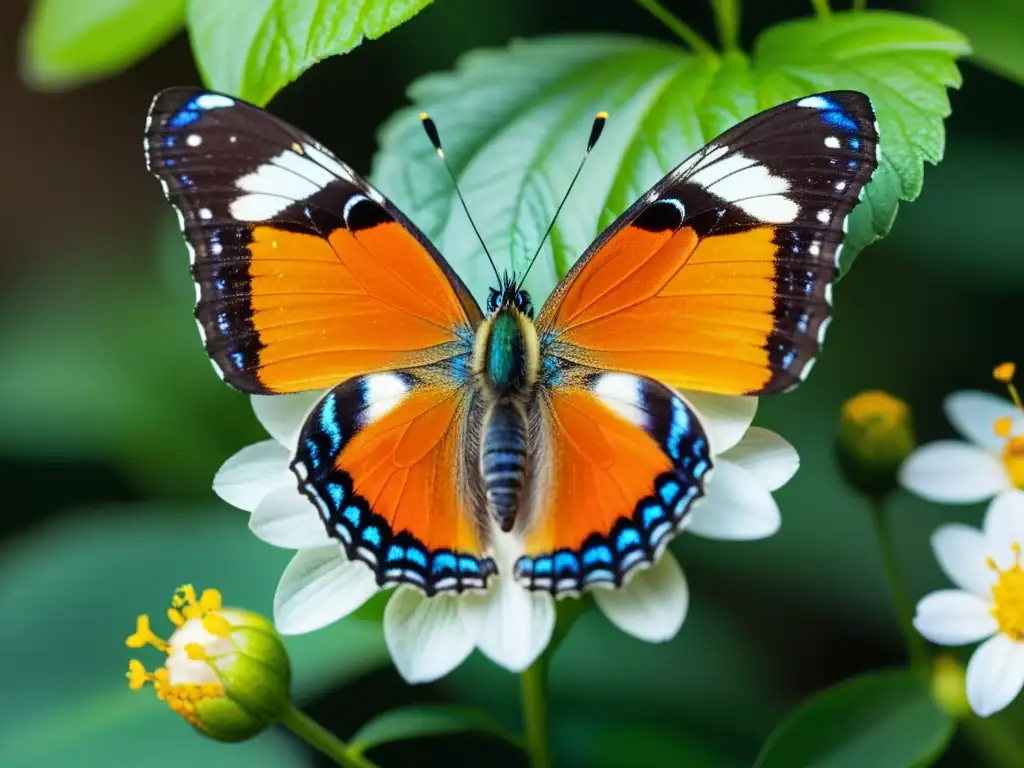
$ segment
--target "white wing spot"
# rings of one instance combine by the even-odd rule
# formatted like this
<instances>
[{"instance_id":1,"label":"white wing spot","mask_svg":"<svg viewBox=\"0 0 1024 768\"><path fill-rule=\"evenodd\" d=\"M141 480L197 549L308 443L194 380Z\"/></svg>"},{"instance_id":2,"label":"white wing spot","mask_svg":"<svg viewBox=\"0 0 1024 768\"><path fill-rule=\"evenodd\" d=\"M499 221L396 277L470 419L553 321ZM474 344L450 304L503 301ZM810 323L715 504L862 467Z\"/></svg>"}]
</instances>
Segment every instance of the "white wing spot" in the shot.
<instances>
[{"instance_id":1,"label":"white wing spot","mask_svg":"<svg viewBox=\"0 0 1024 768\"><path fill-rule=\"evenodd\" d=\"M328 153L323 151L317 147L306 143L303 147L306 155L335 176L349 182L354 182L355 177L352 171Z\"/></svg>"},{"instance_id":2,"label":"white wing spot","mask_svg":"<svg viewBox=\"0 0 1024 768\"><path fill-rule=\"evenodd\" d=\"M817 214L817 218L820 223L825 224L829 223L831 216L831 211L827 209L820 209Z\"/></svg>"},{"instance_id":3,"label":"white wing spot","mask_svg":"<svg viewBox=\"0 0 1024 768\"><path fill-rule=\"evenodd\" d=\"M840 192L844 191L847 186L847 182L843 181L838 181L835 185L835 189Z\"/></svg>"},{"instance_id":4,"label":"white wing spot","mask_svg":"<svg viewBox=\"0 0 1024 768\"><path fill-rule=\"evenodd\" d=\"M816 257L820 255L820 245L818 241L814 241L808 248L808 253L812 256Z\"/></svg>"},{"instance_id":5,"label":"white wing spot","mask_svg":"<svg viewBox=\"0 0 1024 768\"><path fill-rule=\"evenodd\" d=\"M790 188L790 183L786 178L772 174L769 168L744 154L737 152L723 159L708 163L690 177L688 181L702 186L715 196L734 204L747 214L766 222L777 223L789 223L799 215L799 205L784 195ZM717 151L710 154L707 159L724 154L724 146L721 152Z\"/></svg>"},{"instance_id":6,"label":"white wing spot","mask_svg":"<svg viewBox=\"0 0 1024 768\"><path fill-rule=\"evenodd\" d=\"M201 135L196 134L190 134L186 139L187 145L191 147L197 147L201 145L203 140Z\"/></svg>"},{"instance_id":7,"label":"white wing spot","mask_svg":"<svg viewBox=\"0 0 1024 768\"><path fill-rule=\"evenodd\" d=\"M595 395L609 408L627 421L641 428L646 428L649 418L643 407L644 403L642 384L641 380L634 375L622 373L607 373L600 376L593 388Z\"/></svg>"},{"instance_id":8,"label":"white wing spot","mask_svg":"<svg viewBox=\"0 0 1024 768\"><path fill-rule=\"evenodd\" d=\"M825 138L824 142L825 146L831 149L839 149L841 145L839 139L834 136L830 136Z\"/></svg>"},{"instance_id":9,"label":"white wing spot","mask_svg":"<svg viewBox=\"0 0 1024 768\"><path fill-rule=\"evenodd\" d=\"M831 105L826 99L820 96L810 96L797 101L797 107L820 109L829 109Z\"/></svg>"},{"instance_id":10,"label":"white wing spot","mask_svg":"<svg viewBox=\"0 0 1024 768\"><path fill-rule=\"evenodd\" d=\"M209 93L198 96L195 101L196 106L204 110L208 110L212 109L230 107L235 105L235 101L229 97L218 94Z\"/></svg>"},{"instance_id":11,"label":"white wing spot","mask_svg":"<svg viewBox=\"0 0 1024 768\"><path fill-rule=\"evenodd\" d=\"M213 215L211 209L204 207L199 210L199 215L201 219L206 220L211 219Z\"/></svg>"},{"instance_id":12,"label":"white wing spot","mask_svg":"<svg viewBox=\"0 0 1024 768\"><path fill-rule=\"evenodd\" d=\"M399 405L409 391L409 387L402 378L395 374L389 373L371 374L364 378L362 383L364 404L366 411L367 423L375 422Z\"/></svg>"}]
</instances>

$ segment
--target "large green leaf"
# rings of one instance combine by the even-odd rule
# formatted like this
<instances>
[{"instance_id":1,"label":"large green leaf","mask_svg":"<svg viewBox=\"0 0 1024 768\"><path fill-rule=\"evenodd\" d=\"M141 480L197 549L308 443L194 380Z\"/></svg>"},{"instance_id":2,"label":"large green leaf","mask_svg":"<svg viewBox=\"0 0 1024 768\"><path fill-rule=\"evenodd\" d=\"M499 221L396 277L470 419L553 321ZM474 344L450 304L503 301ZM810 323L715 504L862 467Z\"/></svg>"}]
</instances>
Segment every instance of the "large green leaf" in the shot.
<instances>
[{"instance_id":1,"label":"large green leaf","mask_svg":"<svg viewBox=\"0 0 1024 768\"><path fill-rule=\"evenodd\" d=\"M444 139L445 150L483 235L500 266L522 270L531 257L578 162L594 112L604 109L612 113L607 128L527 282L536 297L545 296L602 228L665 173L734 122L784 100L831 88L859 88L869 93L877 107L882 138L882 165L854 219L843 261L847 267L859 249L888 231L900 199L912 199L920 190L923 162L939 160L944 142L942 120L950 111L944 88L960 83L954 59L968 50L961 35L932 21L893 13L836 14L830 21L799 20L768 29L759 38L750 59L736 52L717 59L696 58L671 45L636 38L584 35L517 41L506 49L475 51L462 59L454 72L429 75L415 82L408 91L415 105L394 115L382 129L373 175L378 185L427 232L479 298L494 279L416 117L424 108L433 115Z\"/></svg>"},{"instance_id":2,"label":"large green leaf","mask_svg":"<svg viewBox=\"0 0 1024 768\"><path fill-rule=\"evenodd\" d=\"M956 28L969 38L974 52L973 61L1005 77L1024 85L1024 47L1021 43L1021 31L1024 27L1024 4L1017 0L981 0L977 2L966 3L961 0L925 0L923 7L928 14Z\"/></svg>"},{"instance_id":3,"label":"large green leaf","mask_svg":"<svg viewBox=\"0 0 1024 768\"><path fill-rule=\"evenodd\" d=\"M909 670L888 670L854 678L816 695L796 710L770 738L756 764L756 768L861 768L866 765L878 768L910 768L931 763L946 748L956 726L952 718L934 703L927 685Z\"/></svg>"},{"instance_id":4,"label":"large green leaf","mask_svg":"<svg viewBox=\"0 0 1024 768\"><path fill-rule=\"evenodd\" d=\"M127 650L123 639L133 631L135 614L150 613L155 631L168 628L162 618L171 593L182 582L221 589L226 602L270 615L275 584L290 554L257 541L246 529L244 515L219 506L198 509L134 506L82 511L54 522L0 551L0 648L0 676L8 693L0 698L0 734L5 766L65 765L72 758L80 765L213 766L225 763L264 766L295 765L298 755L279 736L262 736L250 745L226 747L199 737L149 691L129 692L124 676L128 658L134 655L153 668L161 657L154 650ZM294 669L295 695L304 698L388 663L379 625L349 620L312 635L286 639Z\"/></svg>"},{"instance_id":5,"label":"large green leaf","mask_svg":"<svg viewBox=\"0 0 1024 768\"><path fill-rule=\"evenodd\" d=\"M517 746L521 745L521 739L484 712L467 707L447 706L409 706L385 712L363 725L349 741L354 750L364 752L380 745L396 741L460 733L475 732L493 735Z\"/></svg>"},{"instance_id":6,"label":"large green leaf","mask_svg":"<svg viewBox=\"0 0 1024 768\"><path fill-rule=\"evenodd\" d=\"M51 89L69 87L117 73L129 67L166 41L184 25L185 0L36 0L24 32L21 67L23 78L36 87Z\"/></svg>"},{"instance_id":7,"label":"large green leaf","mask_svg":"<svg viewBox=\"0 0 1024 768\"><path fill-rule=\"evenodd\" d=\"M366 38L375 39L412 17L433 0L348 0L342 3L323 0L251 0L247 2L230 2L226 0L189 0L188 23L195 56L206 83L212 88L230 93L258 104L265 104L284 86L322 59L351 50Z\"/></svg>"}]
</instances>

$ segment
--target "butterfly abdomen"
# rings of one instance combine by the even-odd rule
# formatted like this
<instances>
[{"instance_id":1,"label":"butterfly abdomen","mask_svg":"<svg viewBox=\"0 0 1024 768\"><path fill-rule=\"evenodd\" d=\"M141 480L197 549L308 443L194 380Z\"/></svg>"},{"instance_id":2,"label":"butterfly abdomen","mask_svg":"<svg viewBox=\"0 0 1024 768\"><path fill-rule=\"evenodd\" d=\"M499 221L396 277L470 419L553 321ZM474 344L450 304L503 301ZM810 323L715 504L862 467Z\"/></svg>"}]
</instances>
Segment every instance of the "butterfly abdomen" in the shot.
<instances>
[{"instance_id":1,"label":"butterfly abdomen","mask_svg":"<svg viewBox=\"0 0 1024 768\"><path fill-rule=\"evenodd\" d=\"M525 418L521 409L513 400L503 398L497 401L492 407L486 421L481 452L481 474L483 479L489 513L504 531L510 531L515 523L525 480L527 460L527 431Z\"/></svg>"}]
</instances>

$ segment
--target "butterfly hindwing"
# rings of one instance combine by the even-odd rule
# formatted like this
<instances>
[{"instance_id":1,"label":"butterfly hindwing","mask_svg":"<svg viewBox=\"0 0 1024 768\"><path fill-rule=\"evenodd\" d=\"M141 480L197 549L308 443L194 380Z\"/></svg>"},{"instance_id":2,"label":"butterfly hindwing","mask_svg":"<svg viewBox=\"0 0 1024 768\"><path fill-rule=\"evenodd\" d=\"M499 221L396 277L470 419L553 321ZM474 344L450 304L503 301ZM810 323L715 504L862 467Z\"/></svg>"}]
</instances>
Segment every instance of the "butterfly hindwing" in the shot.
<instances>
[{"instance_id":1,"label":"butterfly hindwing","mask_svg":"<svg viewBox=\"0 0 1024 768\"><path fill-rule=\"evenodd\" d=\"M467 434L472 400L466 389L455 385L449 371L426 370L372 374L350 379L330 391L309 416L301 432L292 468L300 479L299 488L315 503L329 534L340 541L350 558L365 562L374 570L379 585L410 584L429 594L483 588L495 565L485 553L478 498L467 463L472 436Z\"/></svg>"},{"instance_id":2,"label":"butterfly hindwing","mask_svg":"<svg viewBox=\"0 0 1024 768\"><path fill-rule=\"evenodd\" d=\"M472 331L482 315L467 289L425 237L378 192L317 142L261 109L224 95L179 87L159 93L151 107L146 132L147 163L177 210L190 251L197 294L196 315L211 360L225 381L246 392L269 394L326 388L354 375L434 363L460 355L472 342Z\"/></svg>"},{"instance_id":3,"label":"butterfly hindwing","mask_svg":"<svg viewBox=\"0 0 1024 768\"><path fill-rule=\"evenodd\" d=\"M697 499L701 498L712 467L711 445L695 413L682 396L656 381L625 373L607 373L572 367L560 372L563 382L546 390L539 400L536 440L540 447L525 540L525 554L515 565L515 578L529 588L555 593L578 592L596 585L621 586L635 568L653 564Z\"/></svg>"},{"instance_id":4,"label":"butterfly hindwing","mask_svg":"<svg viewBox=\"0 0 1024 768\"><path fill-rule=\"evenodd\" d=\"M840 91L805 97L762 112L725 132L661 180L597 239L549 298L537 319L543 353L555 360L649 376L673 387L736 395L777 393L793 387L808 374L829 319L832 281L836 278L847 217L876 166L877 131L870 101L860 92Z\"/></svg>"}]
</instances>

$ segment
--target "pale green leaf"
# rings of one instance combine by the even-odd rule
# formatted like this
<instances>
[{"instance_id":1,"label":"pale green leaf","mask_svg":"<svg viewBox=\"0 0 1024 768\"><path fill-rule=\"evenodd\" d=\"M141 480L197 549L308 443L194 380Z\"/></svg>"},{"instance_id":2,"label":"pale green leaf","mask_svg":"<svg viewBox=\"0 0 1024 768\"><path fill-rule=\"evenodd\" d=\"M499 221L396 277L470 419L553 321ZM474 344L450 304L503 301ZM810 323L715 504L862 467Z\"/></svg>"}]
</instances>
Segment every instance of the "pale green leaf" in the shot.
<instances>
[{"instance_id":1,"label":"pale green leaf","mask_svg":"<svg viewBox=\"0 0 1024 768\"><path fill-rule=\"evenodd\" d=\"M190 0L188 4L188 24L196 60L207 86L264 105L283 87L294 80L315 63L330 56L345 53L359 45L364 38L375 39L409 19L430 4L431 0L349 0L342 2L327 0Z\"/></svg>"},{"instance_id":2,"label":"pale green leaf","mask_svg":"<svg viewBox=\"0 0 1024 768\"><path fill-rule=\"evenodd\" d=\"M36 0L23 33L21 65L22 77L33 86L43 89L67 88L115 74L129 67L161 45L184 25L185 0Z\"/></svg>"},{"instance_id":3,"label":"pale green leaf","mask_svg":"<svg viewBox=\"0 0 1024 768\"><path fill-rule=\"evenodd\" d=\"M418 112L429 110L440 130L445 150L483 236L500 268L522 271L533 254L579 161L593 115L602 109L612 113L606 129L526 283L536 299L544 297L601 230L658 179L731 124L782 101L832 88L859 88L872 97L878 111L882 134L882 166L854 217L843 263L847 267L860 248L889 231L900 199L913 199L920 190L924 161L938 162L944 145L942 119L950 113L945 89L960 83L954 61L968 49L961 35L931 21L895 13L836 14L829 22L802 19L770 29L761 35L750 58L735 51L718 59L698 59L673 46L637 38L584 35L517 41L505 49L475 51L462 59L454 72L429 75L413 84L408 92L416 106L398 112L382 127L373 176L379 187L422 227L482 301L494 277L418 122Z\"/></svg>"},{"instance_id":4,"label":"pale green leaf","mask_svg":"<svg viewBox=\"0 0 1024 768\"><path fill-rule=\"evenodd\" d=\"M928 685L907 668L872 673L848 680L814 696L795 711L770 738L756 764L756 768L861 768L866 765L881 768L910 768L921 765L928 765L942 753L952 736L955 726L953 719L933 702Z\"/></svg>"},{"instance_id":5,"label":"pale green leaf","mask_svg":"<svg viewBox=\"0 0 1024 768\"><path fill-rule=\"evenodd\" d=\"M484 712L467 707L434 705L430 706L411 706L387 711L364 724L350 740L352 747L361 753L380 745L397 741L461 733L474 732L493 735L517 746L521 746L521 739Z\"/></svg>"}]
</instances>

